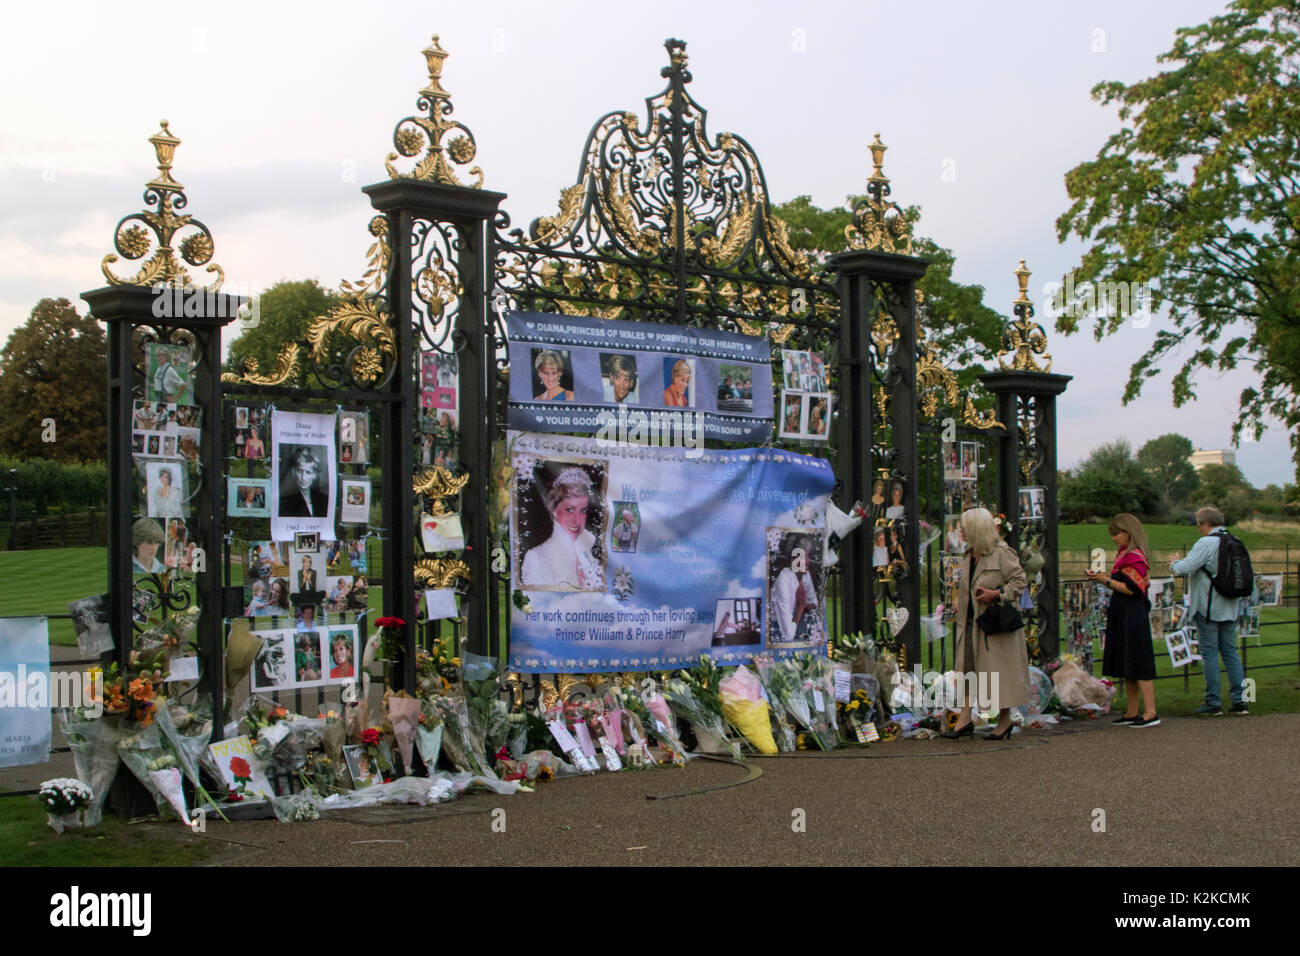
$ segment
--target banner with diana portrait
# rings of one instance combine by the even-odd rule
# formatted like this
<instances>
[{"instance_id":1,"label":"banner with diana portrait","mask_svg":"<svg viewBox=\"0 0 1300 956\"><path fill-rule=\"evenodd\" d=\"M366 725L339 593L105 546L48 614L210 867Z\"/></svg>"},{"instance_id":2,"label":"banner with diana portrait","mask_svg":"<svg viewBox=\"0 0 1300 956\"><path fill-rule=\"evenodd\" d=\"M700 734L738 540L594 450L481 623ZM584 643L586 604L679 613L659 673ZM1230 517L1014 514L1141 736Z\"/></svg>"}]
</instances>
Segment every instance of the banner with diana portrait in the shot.
<instances>
[{"instance_id":1,"label":"banner with diana portrait","mask_svg":"<svg viewBox=\"0 0 1300 956\"><path fill-rule=\"evenodd\" d=\"M703 652L726 664L744 663L759 653L824 652L826 642L824 553L825 515L834 477L828 461L770 448L690 454L690 449L611 444L597 440L510 432L511 579L512 591L510 669L529 673L657 670L695 664Z\"/></svg>"}]
</instances>

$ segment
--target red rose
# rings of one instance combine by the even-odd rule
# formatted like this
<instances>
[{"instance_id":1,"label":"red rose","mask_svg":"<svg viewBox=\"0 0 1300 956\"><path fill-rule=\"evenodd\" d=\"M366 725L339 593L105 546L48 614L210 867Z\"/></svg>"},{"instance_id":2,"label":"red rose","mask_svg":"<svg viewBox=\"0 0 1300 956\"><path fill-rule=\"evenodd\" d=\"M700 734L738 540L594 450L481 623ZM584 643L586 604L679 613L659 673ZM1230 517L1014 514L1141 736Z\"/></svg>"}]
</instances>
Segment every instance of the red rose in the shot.
<instances>
[{"instance_id":1,"label":"red rose","mask_svg":"<svg viewBox=\"0 0 1300 956\"><path fill-rule=\"evenodd\" d=\"M241 757L236 756L231 759L230 764L230 769L233 775L236 779L251 780L251 770L248 762Z\"/></svg>"},{"instance_id":2,"label":"red rose","mask_svg":"<svg viewBox=\"0 0 1300 956\"><path fill-rule=\"evenodd\" d=\"M380 731L374 727L364 730L361 736L362 743L366 745L378 745L380 738Z\"/></svg>"}]
</instances>

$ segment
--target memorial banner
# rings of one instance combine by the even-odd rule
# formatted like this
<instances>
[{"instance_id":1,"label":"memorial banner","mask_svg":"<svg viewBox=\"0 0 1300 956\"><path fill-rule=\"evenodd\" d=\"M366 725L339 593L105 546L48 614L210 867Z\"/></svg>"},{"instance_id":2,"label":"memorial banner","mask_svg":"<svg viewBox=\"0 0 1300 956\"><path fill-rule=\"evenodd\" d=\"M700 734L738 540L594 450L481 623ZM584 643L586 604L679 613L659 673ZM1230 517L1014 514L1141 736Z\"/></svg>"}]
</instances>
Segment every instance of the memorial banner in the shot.
<instances>
[{"instance_id":1,"label":"memorial banner","mask_svg":"<svg viewBox=\"0 0 1300 956\"><path fill-rule=\"evenodd\" d=\"M48 762L50 758L52 689L50 685L48 618L42 617L0 619L0 767L11 767Z\"/></svg>"},{"instance_id":2,"label":"memorial banner","mask_svg":"<svg viewBox=\"0 0 1300 956\"><path fill-rule=\"evenodd\" d=\"M529 673L657 670L694 665L705 651L721 663L743 663L759 653L824 652L827 636L824 607L825 513L835 479L828 461L774 449L712 451L691 457L688 449L614 445L596 440L510 432L512 585L510 669Z\"/></svg>"},{"instance_id":3,"label":"memorial banner","mask_svg":"<svg viewBox=\"0 0 1300 956\"><path fill-rule=\"evenodd\" d=\"M635 434L673 432L684 437L653 444L679 444L699 451L702 437L731 441L762 442L770 439L773 413L770 349L766 338L684 326L510 311L505 313L510 364L509 427L543 432L596 433L622 441L643 442Z\"/></svg>"}]
</instances>

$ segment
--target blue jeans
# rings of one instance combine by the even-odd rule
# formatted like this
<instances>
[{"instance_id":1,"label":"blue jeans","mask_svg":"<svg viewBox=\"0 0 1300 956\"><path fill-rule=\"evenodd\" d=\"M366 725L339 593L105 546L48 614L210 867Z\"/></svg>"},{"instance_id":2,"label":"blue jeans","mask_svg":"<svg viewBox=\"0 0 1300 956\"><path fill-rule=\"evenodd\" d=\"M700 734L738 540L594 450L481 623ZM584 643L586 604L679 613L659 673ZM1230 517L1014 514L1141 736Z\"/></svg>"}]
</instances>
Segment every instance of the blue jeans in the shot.
<instances>
[{"instance_id":1,"label":"blue jeans","mask_svg":"<svg viewBox=\"0 0 1300 956\"><path fill-rule=\"evenodd\" d=\"M1232 703L1240 703L1242 699L1244 674L1236 646L1236 621L1209 621L1198 611L1192 619L1197 629L1206 683L1205 700L1209 706L1223 706L1220 695L1221 685L1219 658L1221 654L1228 676Z\"/></svg>"}]
</instances>

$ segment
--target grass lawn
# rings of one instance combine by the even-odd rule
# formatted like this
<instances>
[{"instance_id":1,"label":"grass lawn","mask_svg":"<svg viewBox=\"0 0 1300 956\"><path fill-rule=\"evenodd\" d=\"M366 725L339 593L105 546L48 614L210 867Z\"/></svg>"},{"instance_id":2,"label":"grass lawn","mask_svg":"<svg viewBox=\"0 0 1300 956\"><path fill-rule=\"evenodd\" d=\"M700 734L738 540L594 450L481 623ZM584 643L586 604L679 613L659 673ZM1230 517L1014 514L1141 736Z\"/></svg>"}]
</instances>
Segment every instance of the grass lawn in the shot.
<instances>
[{"instance_id":1,"label":"grass lawn","mask_svg":"<svg viewBox=\"0 0 1300 956\"><path fill-rule=\"evenodd\" d=\"M217 842L181 833L174 838L127 824L119 818L107 814L99 827L88 829L69 829L59 836L48 826L44 809L35 797L2 797L0 801L0 866L190 866L202 861L223 847Z\"/></svg>"},{"instance_id":2,"label":"grass lawn","mask_svg":"<svg viewBox=\"0 0 1300 956\"><path fill-rule=\"evenodd\" d=\"M72 601L105 592L108 584L107 549L99 547L28 550L0 552L0 615L8 616L51 614L67 614L67 604ZM49 621L51 643L66 646L77 646L71 620Z\"/></svg>"},{"instance_id":3,"label":"grass lawn","mask_svg":"<svg viewBox=\"0 0 1300 956\"><path fill-rule=\"evenodd\" d=\"M1248 522L1243 525L1232 526L1228 529L1250 549L1285 549L1289 545L1293 556L1300 561L1300 525L1286 523L1268 524L1261 522ZM1060 550L1071 550L1101 547L1113 554L1114 546L1107 532L1107 522L1097 524L1063 524L1058 526L1058 539ZM1193 525L1143 524L1152 551L1177 551L1185 553L1200 536Z\"/></svg>"}]
</instances>

